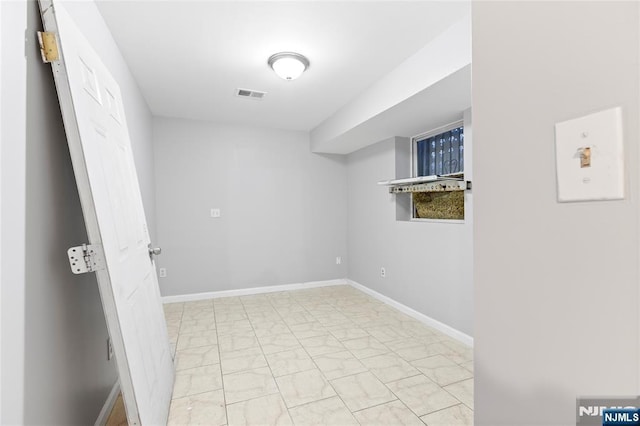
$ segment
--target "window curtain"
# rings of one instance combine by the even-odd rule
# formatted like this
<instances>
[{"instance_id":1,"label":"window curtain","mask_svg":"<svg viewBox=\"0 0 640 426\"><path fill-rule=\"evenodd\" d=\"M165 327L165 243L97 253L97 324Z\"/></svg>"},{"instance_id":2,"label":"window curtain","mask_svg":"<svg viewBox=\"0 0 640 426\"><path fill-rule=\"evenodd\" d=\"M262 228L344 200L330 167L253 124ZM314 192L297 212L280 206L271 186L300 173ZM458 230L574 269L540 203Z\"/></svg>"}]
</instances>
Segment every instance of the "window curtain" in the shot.
<instances>
[{"instance_id":1,"label":"window curtain","mask_svg":"<svg viewBox=\"0 0 640 426\"><path fill-rule=\"evenodd\" d=\"M463 127L458 127L442 133L417 141L416 151L417 157L417 176L444 175L454 173L460 173L464 171L464 140Z\"/></svg>"}]
</instances>

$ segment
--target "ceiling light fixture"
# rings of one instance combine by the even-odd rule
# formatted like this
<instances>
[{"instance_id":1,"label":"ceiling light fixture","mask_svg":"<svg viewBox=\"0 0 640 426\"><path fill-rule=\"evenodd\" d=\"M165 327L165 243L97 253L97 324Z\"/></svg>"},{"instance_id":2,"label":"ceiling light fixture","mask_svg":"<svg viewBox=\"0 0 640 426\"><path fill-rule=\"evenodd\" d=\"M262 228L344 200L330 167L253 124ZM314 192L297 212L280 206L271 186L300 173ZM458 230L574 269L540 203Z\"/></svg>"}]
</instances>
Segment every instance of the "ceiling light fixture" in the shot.
<instances>
[{"instance_id":1,"label":"ceiling light fixture","mask_svg":"<svg viewBox=\"0 0 640 426\"><path fill-rule=\"evenodd\" d=\"M286 80L293 80L297 78L309 67L310 63L306 57L300 54L292 52L282 52L272 55L268 60L268 64L278 76Z\"/></svg>"}]
</instances>

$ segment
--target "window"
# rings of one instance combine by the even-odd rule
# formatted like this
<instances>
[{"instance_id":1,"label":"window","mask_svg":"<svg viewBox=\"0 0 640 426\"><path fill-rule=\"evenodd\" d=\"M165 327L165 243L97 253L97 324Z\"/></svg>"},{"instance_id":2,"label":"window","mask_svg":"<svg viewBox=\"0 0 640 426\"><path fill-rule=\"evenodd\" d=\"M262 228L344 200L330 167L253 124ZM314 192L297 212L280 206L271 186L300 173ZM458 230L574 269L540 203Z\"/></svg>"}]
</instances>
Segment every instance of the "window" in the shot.
<instances>
[{"instance_id":1,"label":"window","mask_svg":"<svg viewBox=\"0 0 640 426\"><path fill-rule=\"evenodd\" d=\"M464 170L464 131L463 122L459 121L412 138L413 177L430 176L436 176L462 177ZM421 191L413 192L411 198L412 219L464 220L464 192L460 190L454 191Z\"/></svg>"},{"instance_id":2,"label":"window","mask_svg":"<svg viewBox=\"0 0 640 426\"><path fill-rule=\"evenodd\" d=\"M462 122L458 122L453 124L413 138L414 177L436 175L444 175L459 174L464 171L464 135Z\"/></svg>"}]
</instances>

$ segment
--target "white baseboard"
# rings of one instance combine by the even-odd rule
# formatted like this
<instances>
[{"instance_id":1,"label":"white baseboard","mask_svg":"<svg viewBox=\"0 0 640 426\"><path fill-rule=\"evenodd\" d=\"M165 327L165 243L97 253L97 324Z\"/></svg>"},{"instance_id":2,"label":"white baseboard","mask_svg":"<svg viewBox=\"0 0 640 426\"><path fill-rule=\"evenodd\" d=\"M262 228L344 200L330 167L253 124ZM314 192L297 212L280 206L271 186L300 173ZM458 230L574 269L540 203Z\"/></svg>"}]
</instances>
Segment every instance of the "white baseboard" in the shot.
<instances>
[{"instance_id":1,"label":"white baseboard","mask_svg":"<svg viewBox=\"0 0 640 426\"><path fill-rule=\"evenodd\" d=\"M163 303L167 303L186 302L225 297L242 296L266 293L304 289L341 285L347 285L347 280L343 279L328 280L271 286L259 287L244 289L217 291L169 296L162 297Z\"/></svg>"},{"instance_id":2,"label":"white baseboard","mask_svg":"<svg viewBox=\"0 0 640 426\"><path fill-rule=\"evenodd\" d=\"M95 423L95 426L105 426L107 422L109 416L114 406L118 396L120 389L119 382L116 382L112 388L101 410Z\"/></svg>"},{"instance_id":3,"label":"white baseboard","mask_svg":"<svg viewBox=\"0 0 640 426\"><path fill-rule=\"evenodd\" d=\"M404 313L425 324L469 346L473 347L473 337L417 311L405 305L379 293L367 287L347 278L347 283L357 289L364 292Z\"/></svg>"}]
</instances>

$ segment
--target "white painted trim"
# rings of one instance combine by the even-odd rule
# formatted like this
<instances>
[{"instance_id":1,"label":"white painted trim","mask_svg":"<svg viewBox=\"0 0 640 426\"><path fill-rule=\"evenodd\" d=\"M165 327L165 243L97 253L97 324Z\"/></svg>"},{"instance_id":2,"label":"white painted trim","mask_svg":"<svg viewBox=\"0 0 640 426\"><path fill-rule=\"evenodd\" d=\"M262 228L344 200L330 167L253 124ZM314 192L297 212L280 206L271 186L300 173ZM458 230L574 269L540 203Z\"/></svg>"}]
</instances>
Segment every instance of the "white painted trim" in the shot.
<instances>
[{"instance_id":1,"label":"white painted trim","mask_svg":"<svg viewBox=\"0 0 640 426\"><path fill-rule=\"evenodd\" d=\"M117 399L120 392L120 387L119 382L116 382L112 388L101 410L95 423L95 426L105 426Z\"/></svg>"},{"instance_id":2,"label":"white painted trim","mask_svg":"<svg viewBox=\"0 0 640 426\"><path fill-rule=\"evenodd\" d=\"M218 291L179 295L167 296L162 297L163 303L168 303L185 302L225 297L242 296L267 293L315 288L339 285L347 285L347 280L343 279L336 279L332 280L318 281L271 286Z\"/></svg>"},{"instance_id":3,"label":"white painted trim","mask_svg":"<svg viewBox=\"0 0 640 426\"><path fill-rule=\"evenodd\" d=\"M2 377L2 329L1 325L2 319L2 293L0 290L0 377ZM0 148L0 231L2 228L2 187L2 178L1 180L2 172L2 151ZM0 43L0 91L3 85L2 74L2 60L3 54L2 43ZM2 144L2 122L3 118L2 109L2 102L0 102L0 147ZM0 422L2 418L2 387L0 383ZM2 277L2 244L0 241L0 277ZM0 4L0 25L2 22L2 12L3 8Z\"/></svg>"},{"instance_id":4,"label":"white painted trim","mask_svg":"<svg viewBox=\"0 0 640 426\"><path fill-rule=\"evenodd\" d=\"M25 291L26 195L26 131L27 109L27 73L26 42L27 16L33 2L0 1L1 16L0 25L0 50L2 73L0 81L0 120L2 124L0 139L2 186L0 201L2 220L0 224L0 243L2 254L2 269L0 273L1 312L0 323L0 332L2 339L0 346L0 363L1 413L0 424L24 425L26 405L25 400Z\"/></svg>"},{"instance_id":5,"label":"white painted trim","mask_svg":"<svg viewBox=\"0 0 640 426\"><path fill-rule=\"evenodd\" d=\"M347 278L347 283L357 289L383 302L421 322L453 338L466 345L473 347L474 342L472 337L452 327L419 312L405 305L379 293L367 287Z\"/></svg>"}]
</instances>

